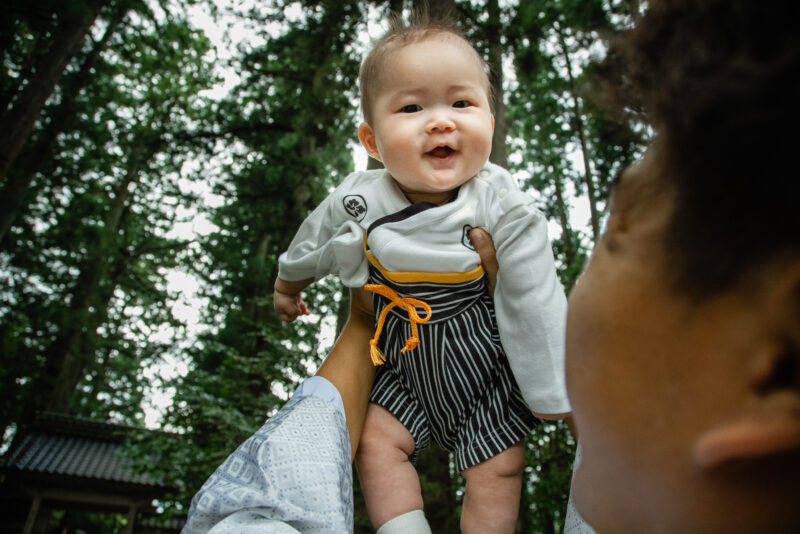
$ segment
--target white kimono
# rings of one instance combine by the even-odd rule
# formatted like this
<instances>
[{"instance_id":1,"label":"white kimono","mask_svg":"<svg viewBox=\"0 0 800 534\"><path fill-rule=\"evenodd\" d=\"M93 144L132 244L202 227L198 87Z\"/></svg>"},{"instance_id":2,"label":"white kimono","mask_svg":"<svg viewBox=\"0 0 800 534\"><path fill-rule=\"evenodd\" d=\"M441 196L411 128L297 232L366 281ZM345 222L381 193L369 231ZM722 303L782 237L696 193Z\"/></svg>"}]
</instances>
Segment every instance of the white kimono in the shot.
<instances>
[{"instance_id":1,"label":"white kimono","mask_svg":"<svg viewBox=\"0 0 800 534\"><path fill-rule=\"evenodd\" d=\"M530 409L544 415L570 412L564 381L564 346L566 311L566 297L557 276L547 230L547 222L530 197L521 191L508 171L488 162L477 176L462 186L453 202L423 211L401 221L393 222L390 217L409 207L410 203L392 178L383 170L351 173L304 221L289 248L279 259L279 277L288 281L322 278L329 274L337 274L348 287L362 287L368 280L368 261L364 252L364 234L375 222L380 224L368 235L368 246L371 253L388 272L466 273L480 267L480 259L468 239L468 229L480 226L490 233L494 241L500 268L494 296L494 305L502 344L524 399Z\"/></svg>"}]
</instances>

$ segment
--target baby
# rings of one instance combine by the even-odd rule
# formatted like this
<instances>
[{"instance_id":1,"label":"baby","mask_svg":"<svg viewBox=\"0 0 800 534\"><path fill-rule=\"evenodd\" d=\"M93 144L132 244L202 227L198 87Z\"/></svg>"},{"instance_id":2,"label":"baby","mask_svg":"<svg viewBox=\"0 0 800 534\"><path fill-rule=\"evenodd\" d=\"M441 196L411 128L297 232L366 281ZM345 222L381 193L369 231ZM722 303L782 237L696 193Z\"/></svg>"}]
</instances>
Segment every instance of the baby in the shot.
<instances>
[{"instance_id":1,"label":"baby","mask_svg":"<svg viewBox=\"0 0 800 534\"><path fill-rule=\"evenodd\" d=\"M386 169L353 173L303 222L288 251L280 256L273 305L282 320L291 321L308 311L299 293L316 279L336 273L348 287L363 287L374 293L377 328L369 350L378 368L356 460L370 520L380 533L403 527L405 532L426 532L419 481L410 459L432 439L455 454L457 466L467 482L461 521L462 532L513 532L517 516L524 463L523 437L539 422L535 416L556 419L569 412L563 377L563 346L566 300L555 270L544 218L506 170L488 162L494 126L487 66L472 45L453 28L434 24L396 25L376 43L360 71L361 103L365 121L359 126L358 136L369 155L383 163ZM483 227L494 237L500 269L493 299L488 293L485 275L467 233L472 227Z\"/></svg>"}]
</instances>

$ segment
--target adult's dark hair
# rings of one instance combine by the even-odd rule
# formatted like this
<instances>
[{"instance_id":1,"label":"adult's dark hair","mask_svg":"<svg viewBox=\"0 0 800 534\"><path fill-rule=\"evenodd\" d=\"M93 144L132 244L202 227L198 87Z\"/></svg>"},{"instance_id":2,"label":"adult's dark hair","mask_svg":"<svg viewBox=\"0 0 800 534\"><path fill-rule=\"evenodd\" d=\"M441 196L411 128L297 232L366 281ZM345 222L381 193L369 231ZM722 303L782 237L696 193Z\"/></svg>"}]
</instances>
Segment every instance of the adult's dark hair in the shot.
<instances>
[{"instance_id":1,"label":"adult's dark hair","mask_svg":"<svg viewBox=\"0 0 800 534\"><path fill-rule=\"evenodd\" d=\"M648 10L633 30L613 45L626 65L626 91L643 111L656 132L665 174L674 186L676 205L665 242L675 268L677 287L700 297L728 288L751 269L783 254L800 254L800 196L797 141L800 118L800 3L795 0L650 0Z\"/></svg>"}]
</instances>

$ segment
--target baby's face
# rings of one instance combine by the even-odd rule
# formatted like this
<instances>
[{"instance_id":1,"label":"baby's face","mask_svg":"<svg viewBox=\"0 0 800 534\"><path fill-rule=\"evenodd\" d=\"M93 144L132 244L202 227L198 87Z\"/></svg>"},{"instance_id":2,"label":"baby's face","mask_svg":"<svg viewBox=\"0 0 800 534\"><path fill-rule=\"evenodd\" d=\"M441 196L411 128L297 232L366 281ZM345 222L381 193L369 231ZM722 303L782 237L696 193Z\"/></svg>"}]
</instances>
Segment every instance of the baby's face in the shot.
<instances>
[{"instance_id":1,"label":"baby's face","mask_svg":"<svg viewBox=\"0 0 800 534\"><path fill-rule=\"evenodd\" d=\"M369 128L374 136L374 149L370 150L369 141L364 144L373 157L377 156L410 199L415 202L424 201L439 203L448 199L451 191L471 179L487 161L490 153L494 122L487 93L486 77L478 59L468 45L455 37L444 34L406 46L387 55L373 105L373 121Z\"/></svg>"}]
</instances>

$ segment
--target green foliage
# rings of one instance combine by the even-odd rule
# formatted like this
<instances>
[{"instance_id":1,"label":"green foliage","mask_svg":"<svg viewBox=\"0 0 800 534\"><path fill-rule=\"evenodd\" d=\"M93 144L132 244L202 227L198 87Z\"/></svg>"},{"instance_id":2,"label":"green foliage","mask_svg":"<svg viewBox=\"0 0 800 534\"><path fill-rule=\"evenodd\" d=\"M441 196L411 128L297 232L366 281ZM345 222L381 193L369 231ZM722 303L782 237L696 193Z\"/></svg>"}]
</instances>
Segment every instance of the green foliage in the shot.
<instances>
[{"instance_id":1,"label":"green foliage","mask_svg":"<svg viewBox=\"0 0 800 534\"><path fill-rule=\"evenodd\" d=\"M157 21L141 2L118 2L109 7L105 40L88 45L72 61L79 66L92 54L92 74L75 86L78 67L71 66L43 112L43 119L26 147L29 153L10 169L5 185L30 172L30 186L16 198L22 210L2 244L4 304L0 306L0 330L5 350L1 388L3 426L26 424L35 409L67 410L81 415L132 422L142 421L141 403L144 391L143 369L160 359L167 346L153 337L154 330L179 326L170 310L164 272L175 267L186 244L168 236L175 222L175 207L192 203L174 181L194 149L190 143L174 143L199 121L198 93L212 83L208 41L177 16ZM27 23L19 22L15 43L44 38L30 33ZM129 17L125 26L111 25L122 16ZM27 68L19 56L19 71Z\"/></svg>"},{"instance_id":2,"label":"green foliage","mask_svg":"<svg viewBox=\"0 0 800 534\"><path fill-rule=\"evenodd\" d=\"M517 532L559 532L563 529L575 450L575 442L567 426L562 422L543 421L528 437L525 442L526 450L526 465L524 479L523 497L521 501L520 524Z\"/></svg>"},{"instance_id":3,"label":"green foliage","mask_svg":"<svg viewBox=\"0 0 800 534\"><path fill-rule=\"evenodd\" d=\"M587 96L587 84L604 52L600 38L629 20L619 13L622 2L605 3L598 1L549 0L536 3L519 3L509 33L509 46L514 62L517 83L510 95L507 109L515 170L527 179L525 183L540 194L542 211L552 220L558 222L562 232L554 241L554 250L562 282L568 291L574 284L592 245L593 236L575 228L569 213L570 198L586 195L588 186L593 189L587 200L591 219L578 222L578 226L598 226L605 207L607 183L614 174L629 164L642 149L643 141L629 126L610 122Z\"/></svg>"},{"instance_id":4,"label":"green foliage","mask_svg":"<svg viewBox=\"0 0 800 534\"><path fill-rule=\"evenodd\" d=\"M208 304L204 321L214 325L187 351L192 367L172 384L176 392L174 403L165 416L165 424L185 432L180 442L160 444L164 476L180 485L174 501L186 503L217 464L285 402L287 392L317 367L328 346L320 346L321 319L335 315L339 283L315 284L304 296L309 306L319 318L282 325L272 311L271 297L277 257L287 247L296 228L312 208L352 169L349 146L356 130L352 102L358 63L347 50L363 16L357 2L307 2L301 20L289 19L279 5L261 5L246 13L251 19L285 23L285 32L277 34L261 29L256 36L265 44L249 47L243 45L232 63L241 80L216 109L220 137L214 148L222 161L216 174L207 177L223 202L207 214L217 229L202 239L193 254L193 273L206 283L203 292Z\"/></svg>"},{"instance_id":5,"label":"green foliage","mask_svg":"<svg viewBox=\"0 0 800 534\"><path fill-rule=\"evenodd\" d=\"M620 2L550 0L536 3L519 3L509 26L509 50L515 65L516 84L510 92L506 111L510 129L512 166L538 195L541 209L550 220L559 223L561 235L552 240L560 279L568 292L575 283L593 244L592 225L599 226L606 199L606 185L612 175L629 164L641 147L642 141L629 127L609 122L587 96L587 82L603 52L599 39L613 31L616 24L624 24L629 20L617 12ZM563 527L570 482L575 443L565 424L544 422L526 440L527 460L526 475L518 532L559 532ZM590 220L574 222L570 212L570 198L585 196L588 188L594 188L588 198Z\"/></svg>"}]
</instances>

